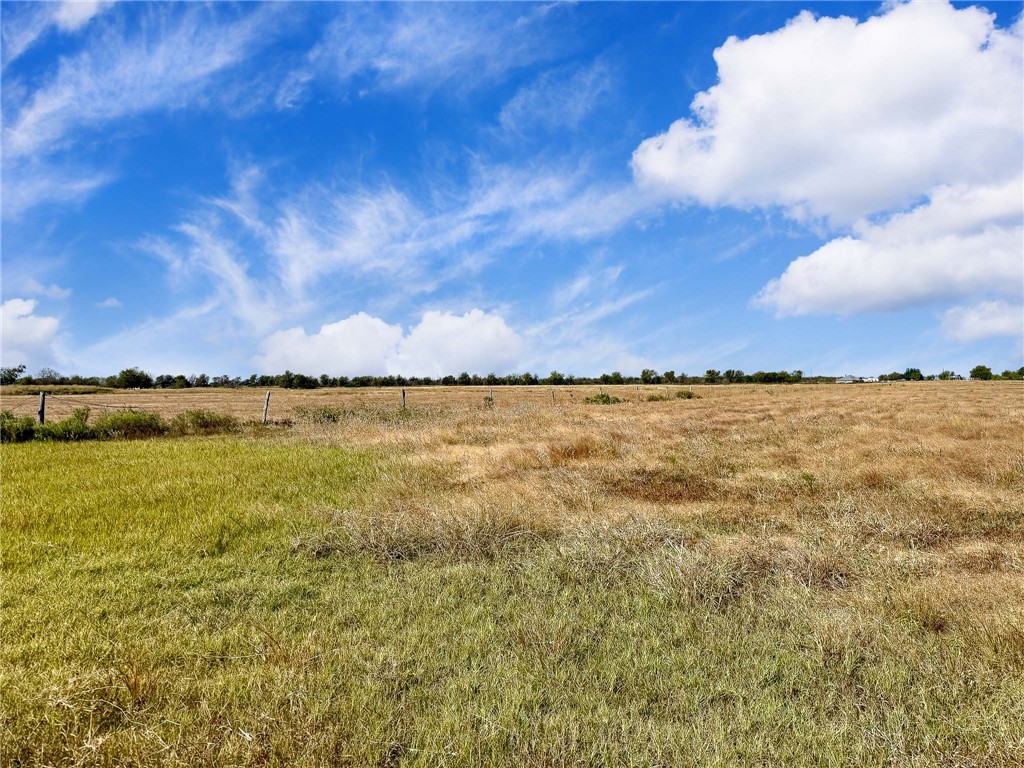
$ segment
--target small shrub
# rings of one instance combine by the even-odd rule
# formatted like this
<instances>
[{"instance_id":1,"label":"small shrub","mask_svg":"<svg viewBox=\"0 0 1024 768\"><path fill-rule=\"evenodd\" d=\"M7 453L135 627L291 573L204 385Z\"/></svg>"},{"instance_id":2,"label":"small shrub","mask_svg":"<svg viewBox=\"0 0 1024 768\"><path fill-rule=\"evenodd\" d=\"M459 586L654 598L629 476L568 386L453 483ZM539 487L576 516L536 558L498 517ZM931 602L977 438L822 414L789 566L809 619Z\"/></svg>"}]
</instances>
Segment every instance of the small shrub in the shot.
<instances>
[{"instance_id":1,"label":"small shrub","mask_svg":"<svg viewBox=\"0 0 1024 768\"><path fill-rule=\"evenodd\" d=\"M98 437L109 439L135 439L159 436L167 433L168 425L159 415L145 412L125 411L116 411L105 415L96 420L94 429Z\"/></svg>"},{"instance_id":2,"label":"small shrub","mask_svg":"<svg viewBox=\"0 0 1024 768\"><path fill-rule=\"evenodd\" d=\"M649 402L664 402L669 400L668 396L661 394L652 394L647 396L646 401Z\"/></svg>"},{"instance_id":3,"label":"small shrub","mask_svg":"<svg viewBox=\"0 0 1024 768\"><path fill-rule=\"evenodd\" d=\"M67 442L96 439L96 431L82 419L73 416L61 421L42 424L35 427L35 440Z\"/></svg>"},{"instance_id":4,"label":"small shrub","mask_svg":"<svg viewBox=\"0 0 1024 768\"><path fill-rule=\"evenodd\" d=\"M675 397L679 399L699 399L700 396L688 390L679 390L675 393Z\"/></svg>"},{"instance_id":5,"label":"small shrub","mask_svg":"<svg viewBox=\"0 0 1024 768\"><path fill-rule=\"evenodd\" d=\"M202 409L186 411L177 415L169 422L168 429L169 433L176 436L207 435L238 431L240 427L239 421L233 416L226 414L221 414Z\"/></svg>"},{"instance_id":6,"label":"small shrub","mask_svg":"<svg viewBox=\"0 0 1024 768\"><path fill-rule=\"evenodd\" d=\"M600 393L598 394L584 399L585 403L606 405L619 403L623 402L620 398L609 395L605 393Z\"/></svg>"},{"instance_id":7,"label":"small shrub","mask_svg":"<svg viewBox=\"0 0 1024 768\"><path fill-rule=\"evenodd\" d=\"M0 442L7 443L12 443L29 441L34 438L36 425L31 417L18 417L8 410L2 410L0 414Z\"/></svg>"}]
</instances>

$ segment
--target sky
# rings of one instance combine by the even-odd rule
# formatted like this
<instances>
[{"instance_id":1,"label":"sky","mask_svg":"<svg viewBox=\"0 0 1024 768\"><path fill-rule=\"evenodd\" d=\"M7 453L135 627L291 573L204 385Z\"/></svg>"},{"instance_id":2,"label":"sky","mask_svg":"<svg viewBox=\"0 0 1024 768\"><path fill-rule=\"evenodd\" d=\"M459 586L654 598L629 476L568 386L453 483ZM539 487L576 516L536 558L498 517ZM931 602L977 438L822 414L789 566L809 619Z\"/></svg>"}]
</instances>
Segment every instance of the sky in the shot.
<instances>
[{"instance_id":1,"label":"sky","mask_svg":"<svg viewBox=\"0 0 1024 768\"><path fill-rule=\"evenodd\" d=\"M550 372L590 375L608 371L802 370L806 375L875 374L908 368L964 373L980 362L998 371L1024 365L1024 80L1022 3L950 4L938 1L904 3L699 2L687 3L2 3L2 209L0 297L3 365L103 376L133 365L154 373L362 375Z\"/></svg>"}]
</instances>

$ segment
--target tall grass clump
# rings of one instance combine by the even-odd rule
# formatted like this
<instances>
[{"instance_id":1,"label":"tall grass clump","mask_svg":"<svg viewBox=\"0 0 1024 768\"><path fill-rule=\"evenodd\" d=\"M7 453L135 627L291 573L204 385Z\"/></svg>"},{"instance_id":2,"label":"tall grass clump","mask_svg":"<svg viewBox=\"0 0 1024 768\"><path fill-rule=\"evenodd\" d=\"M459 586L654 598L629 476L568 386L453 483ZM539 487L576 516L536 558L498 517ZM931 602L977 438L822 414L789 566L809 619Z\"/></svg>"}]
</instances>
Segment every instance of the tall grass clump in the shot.
<instances>
[{"instance_id":1,"label":"tall grass clump","mask_svg":"<svg viewBox=\"0 0 1024 768\"><path fill-rule=\"evenodd\" d=\"M95 421L93 428L97 436L104 439L137 439L161 436L168 433L170 427L158 414L133 411L115 411L102 416Z\"/></svg>"},{"instance_id":2,"label":"tall grass clump","mask_svg":"<svg viewBox=\"0 0 1024 768\"><path fill-rule=\"evenodd\" d=\"M238 419L231 415L218 413L203 409L193 409L174 416L168 424L168 433L174 436L208 435L235 432L239 430L241 425Z\"/></svg>"},{"instance_id":3,"label":"tall grass clump","mask_svg":"<svg viewBox=\"0 0 1024 768\"><path fill-rule=\"evenodd\" d=\"M35 424L33 419L27 416L19 417L9 410L2 410L0 414L0 442L7 443L25 442L33 439L35 435Z\"/></svg>"}]
</instances>

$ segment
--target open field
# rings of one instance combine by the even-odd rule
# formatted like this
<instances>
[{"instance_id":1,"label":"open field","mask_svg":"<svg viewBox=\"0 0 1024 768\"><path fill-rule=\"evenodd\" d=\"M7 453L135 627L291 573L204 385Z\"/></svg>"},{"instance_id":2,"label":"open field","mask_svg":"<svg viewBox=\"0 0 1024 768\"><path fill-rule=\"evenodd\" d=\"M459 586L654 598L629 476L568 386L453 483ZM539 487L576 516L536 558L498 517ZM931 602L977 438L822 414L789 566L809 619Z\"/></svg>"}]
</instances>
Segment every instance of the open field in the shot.
<instances>
[{"instance_id":1,"label":"open field","mask_svg":"<svg viewBox=\"0 0 1024 768\"><path fill-rule=\"evenodd\" d=\"M293 426L248 429L228 437L2 445L3 525L0 764L470 766L833 765L1024 766L1024 387L1015 382L938 382L895 385L692 387L697 399L675 399L674 388L604 387L627 402L607 406L582 403L594 388L527 388L495 387L493 408L484 405L487 388L410 389L402 412L399 390L273 391L270 417ZM153 410L167 417L195 407L259 419L263 390L103 392L48 400L48 416L59 419L81 402ZM2 408L34 414L36 397L2 395Z\"/></svg>"}]
</instances>

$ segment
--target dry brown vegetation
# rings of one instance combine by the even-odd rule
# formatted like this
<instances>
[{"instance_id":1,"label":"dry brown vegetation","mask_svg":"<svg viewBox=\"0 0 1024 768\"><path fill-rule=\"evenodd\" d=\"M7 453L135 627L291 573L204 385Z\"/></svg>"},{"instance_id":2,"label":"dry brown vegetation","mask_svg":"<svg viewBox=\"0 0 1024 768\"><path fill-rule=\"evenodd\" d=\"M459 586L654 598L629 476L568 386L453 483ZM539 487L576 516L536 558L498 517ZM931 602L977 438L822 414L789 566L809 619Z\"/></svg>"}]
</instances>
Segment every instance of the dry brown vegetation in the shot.
<instances>
[{"instance_id":1,"label":"dry brown vegetation","mask_svg":"<svg viewBox=\"0 0 1024 768\"><path fill-rule=\"evenodd\" d=\"M402 616L380 619L400 634L431 612L420 591L462 584L444 616L474 638L465 658L443 662L434 648L375 646L375 663L419 669L398 698L419 696L400 722L369 720L383 741L337 732L332 746L386 764L621 765L641 741L636 764L826 763L807 751L824 727L832 734L821 744L838 764L1017 765L1024 752L1024 387L1012 382L938 382L883 385L693 387L695 399L677 399L664 387L604 388L627 402L611 405L584 404L595 388L550 388L494 388L491 406L487 388L408 389L408 409L401 410L399 390L273 391L270 415L282 424L231 438L191 438L207 455L262 444L297 451L286 467L265 463L267 478L227 472L256 528L287 517L286 568L326 579L364 567L370 593L379 589ZM81 396L80 400L129 405L169 417L195 407L257 419L262 409L262 392L209 390ZM484 662L510 675L488 716L503 730L459 732L481 692L436 702L422 676L436 663L446 676ZM526 670L538 680L561 680L573 669L581 700L535 714L551 729L531 740L532 721L502 694L519 686ZM662 662L713 638L669 639L673 626L717 621L722 645L706 647L707 671L656 672ZM340 449L365 451L369 457L351 492L323 482L318 455ZM161 662L146 658L104 674L132 701L149 696ZM273 658L325 653L309 635L282 624L268 653ZM329 765L326 754L271 729L279 761ZM203 545L204 558L232 552L247 530L235 513ZM588 720L590 707L622 698L621 733L613 737ZM678 712L721 713L718 736L679 731ZM721 688L733 662L759 669L757 681ZM435 762L423 748L445 730L451 760ZM35 540L26 501L9 522L13 530ZM368 642L369 627L350 617L336 629ZM806 719L806 733L780 723L787 706ZM346 701L379 702L380 691L354 687ZM788 746L753 736L775 721ZM607 689L603 680L622 664L647 667L628 673ZM28 414L36 400L4 397L3 406ZM115 451L120 458L128 449L63 445L53 451ZM244 501L276 481L274 502ZM58 416L79 403L68 396L50 405ZM240 741L232 758L260 763ZM769 694L787 702L778 712L759 698ZM604 617L588 630L584 608ZM274 552L275 532L257 550ZM192 755L180 744L169 755Z\"/></svg>"}]
</instances>

